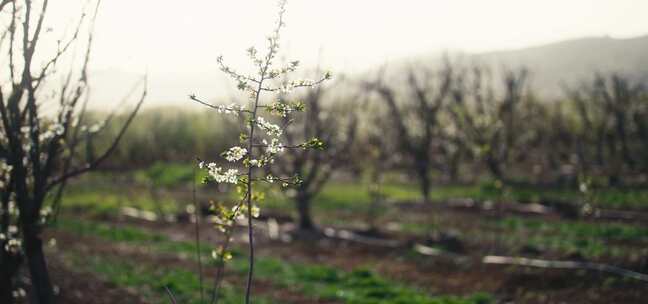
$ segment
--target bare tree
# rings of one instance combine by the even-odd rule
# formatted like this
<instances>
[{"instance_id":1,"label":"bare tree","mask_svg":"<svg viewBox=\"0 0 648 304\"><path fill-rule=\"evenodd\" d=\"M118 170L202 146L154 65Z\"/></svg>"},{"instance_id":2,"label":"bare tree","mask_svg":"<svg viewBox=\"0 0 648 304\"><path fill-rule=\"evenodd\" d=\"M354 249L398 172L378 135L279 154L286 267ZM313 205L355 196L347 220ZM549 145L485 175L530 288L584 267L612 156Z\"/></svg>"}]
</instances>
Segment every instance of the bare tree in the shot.
<instances>
[{"instance_id":1,"label":"bare tree","mask_svg":"<svg viewBox=\"0 0 648 304\"><path fill-rule=\"evenodd\" d=\"M505 166L512 157L519 137L521 121L519 115L521 105L526 98L525 94L526 82L528 73L526 69L505 72L503 78L503 96L498 97L493 86L489 73L479 66L475 66L470 71L458 74L452 92L454 103L450 108L450 112L456 124L456 129L463 130L459 134L465 144L476 151L494 177L500 180L505 180Z\"/></svg>"},{"instance_id":2,"label":"bare tree","mask_svg":"<svg viewBox=\"0 0 648 304\"><path fill-rule=\"evenodd\" d=\"M398 94L395 88L387 85L381 80L367 84L367 88L374 90L386 104L388 110L387 119L396 132L395 136L398 143L400 152L412 160L410 164L411 169L415 172L425 201L429 200L431 188L431 171L436 165L433 156L434 152L439 152L440 135L439 120L444 104L450 95L452 87L453 71L449 64L437 75L428 70L424 70L420 73L412 67L408 72L406 82L412 99L398 100L404 97Z\"/></svg>"},{"instance_id":3,"label":"bare tree","mask_svg":"<svg viewBox=\"0 0 648 304\"><path fill-rule=\"evenodd\" d=\"M645 107L646 89L640 82L633 83L630 79L619 74L613 74L606 76L598 73L590 84L586 84L577 89L568 89L567 94L574 101L582 127L580 137L595 147L594 154L595 164L602 169L608 177L610 185L617 185L621 183L621 176L624 170L636 170L639 160L634 155L642 155L646 145L637 145L633 148L632 142L645 143L645 122L646 116ZM581 153L581 166L588 168L589 158L585 153Z\"/></svg>"},{"instance_id":4,"label":"bare tree","mask_svg":"<svg viewBox=\"0 0 648 304\"><path fill-rule=\"evenodd\" d=\"M321 86L309 91L304 98L306 112L302 119L291 121L284 119L284 123L287 127L283 135L283 140L289 144L316 138L322 141L327 147L321 151L313 151L309 149L298 149L282 157L275 168L277 175L284 175L295 174L301 178L300 182L295 188L294 198L299 217L299 228L308 231L316 230L316 226L312 218L311 209L311 203L313 199L322 189L337 169L348 161L351 149L356 137L358 120L354 102L349 103L343 108L339 102L335 106L325 105L326 95L331 91L330 87Z\"/></svg>"},{"instance_id":5,"label":"bare tree","mask_svg":"<svg viewBox=\"0 0 648 304\"><path fill-rule=\"evenodd\" d=\"M364 111L370 113L366 119L369 126L363 130L363 137L357 141L361 143L356 145L354 149L357 156L353 161L361 170L365 171L368 184L369 205L367 206L366 221L368 228L367 232L373 234L380 234L380 229L378 225L380 216L386 212L385 207L386 196L383 189L384 173L389 172L396 160L394 156L396 149L396 145L384 133L384 129L372 127L380 125L383 119L383 115L371 111L368 109Z\"/></svg>"},{"instance_id":6,"label":"bare tree","mask_svg":"<svg viewBox=\"0 0 648 304\"><path fill-rule=\"evenodd\" d=\"M26 259L32 283L32 302L42 304L53 303L53 291L43 250L41 231L45 226L49 208L44 207L46 197L50 194L54 195L53 209L57 210L61 195L68 179L94 169L113 151L140 107L146 94L146 89L140 99L108 149L96 157L79 158L79 146L99 128L88 128L83 125L87 102L88 82L87 71L91 52L93 24L98 12L99 2L94 7L90 20L86 18L85 9L81 12L78 24L71 36L61 40L55 53L48 55L40 42L45 32L43 26L48 10L49 1L15 0L3 0L0 4L0 13L9 15L8 26L0 41L0 50L9 53L3 81L0 85L0 164L2 168L2 222L0 258L0 303L12 303L13 276L21 255ZM56 67L69 51L87 31L87 43L80 65L64 76L62 86L53 94L43 92L45 87L52 86L57 78ZM42 65L35 64L35 58L48 58Z\"/></svg>"}]
</instances>

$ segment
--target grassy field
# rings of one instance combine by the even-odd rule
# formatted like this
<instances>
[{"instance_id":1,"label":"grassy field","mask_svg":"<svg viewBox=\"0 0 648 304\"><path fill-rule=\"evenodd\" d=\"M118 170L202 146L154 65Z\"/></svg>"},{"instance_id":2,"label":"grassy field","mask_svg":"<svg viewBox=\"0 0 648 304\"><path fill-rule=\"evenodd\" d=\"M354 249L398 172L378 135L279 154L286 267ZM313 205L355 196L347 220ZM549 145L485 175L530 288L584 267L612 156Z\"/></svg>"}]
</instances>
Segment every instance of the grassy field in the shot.
<instances>
[{"instance_id":1,"label":"grassy field","mask_svg":"<svg viewBox=\"0 0 648 304\"><path fill-rule=\"evenodd\" d=\"M486 294L478 294L464 298L448 296L431 296L421 291L384 278L367 269L358 269L347 272L329 266L292 263L269 257L258 257L256 276L261 280L269 280L279 288L289 288L294 289L313 299L335 300L344 303L356 303L360 304L379 303L389 304L404 303L427 304L481 304L492 303L492 298ZM199 303L200 285L198 275L190 270L170 267L162 271L154 265L130 262L126 259L107 259L100 256L84 256L72 253L70 258L76 266L101 274L108 280L122 286L142 288L148 292L152 298L159 298L164 292L164 287L168 287L183 303ZM55 229L81 236L97 237L106 242L150 248L149 254L153 256L157 254L176 254L196 261L196 244L189 242L173 241L163 235L155 234L134 227L112 226L96 222L74 220L65 218L59 221ZM233 257L227 264L238 275L243 276L247 268L247 260L238 250L234 250ZM241 290L225 287L224 303L241 303ZM216 261L211 258L211 249L203 247L202 259L213 266ZM260 297L258 303L273 303Z\"/></svg>"},{"instance_id":2,"label":"grassy field","mask_svg":"<svg viewBox=\"0 0 648 304\"><path fill-rule=\"evenodd\" d=\"M153 189L181 189L188 191L195 181L198 188L208 188L200 183L205 173L194 169L191 165L158 163L149 168L123 173L107 172L91 174L67 192L66 199L68 205L90 207L99 205L108 209L119 206L119 202L122 197L133 197L119 190L129 190L134 187ZM556 200L571 203L580 204L584 196L576 189L554 189L527 187L499 186L498 183L485 182L479 185L445 185L434 187L430 198L433 203L455 198L470 198L479 201L513 201L523 203L550 201ZM351 212L363 211L367 209L370 202L367 184L361 181L351 182L337 182L333 181L325 186L322 192L314 198L313 206L319 211L338 210L347 210ZM648 189L610 189L593 189L593 204L603 208L648 210ZM388 182L380 186L380 190L389 201L421 201L418 185L394 182ZM156 198L156 203L151 202L150 193L137 192L134 206L153 211L158 205L165 210L175 211L182 202L175 202L169 197ZM285 194L274 189L267 194L265 203L268 208L290 210L293 206ZM113 194L107 197L108 202L97 202L95 195L107 194Z\"/></svg>"},{"instance_id":3,"label":"grassy field","mask_svg":"<svg viewBox=\"0 0 648 304\"><path fill-rule=\"evenodd\" d=\"M648 252L648 226L637 223L538 215L451 208L439 203L456 198L471 198L476 201L529 203L555 199L579 205L580 193L562 189L499 188L490 183L472 186L439 186L434 189L430 205L422 203L415 184L385 183L381 189L389 201L378 206L373 205L364 183L331 182L313 201L315 221L324 227L366 230L368 213L380 214L374 221L384 237L421 243L449 254L471 257L478 261L481 256L494 254L553 259L579 259L610 264L640 271ZM457 265L426 258L410 248L379 250L329 242L313 244L287 243L265 240L259 247L268 249L258 257L255 277L259 280L258 303L497 303L505 299L522 299L526 303L549 303L551 299L568 299L570 303L606 303L646 296L634 283L613 277L585 273L549 272L554 278L546 279L547 272L531 272L524 268L499 267ZM183 303L200 303L200 282L197 274L196 247L183 223L146 224L125 214L124 208L133 208L153 214L157 220L182 217L188 218L187 206L192 204L192 183L201 180L190 165L158 165L145 170L95 173L71 184L63 200L63 212L56 226L55 235L62 233L59 244L61 258L67 266L94 274L118 287L134 290L156 303L165 301L164 286L169 287ZM242 281L247 268L245 242L235 241L222 296L225 303L240 303ZM646 190L625 191L610 189L595 191L596 205L608 208L644 210ZM269 191L261 209L268 215L295 217L293 202L281 192ZM205 205L210 199L226 201L230 198L222 191L196 183L198 202ZM566 281L575 295L580 292L598 296L601 300L581 299L563 295L563 288L549 284L553 279ZM216 243L208 242L201 250L208 271L216 266L210 254ZM508 289L520 275L534 277L529 286ZM86 240L99 243L97 252L88 252L82 245ZM204 285L211 285L213 276L208 276ZM214 234L216 230L208 227L206 234ZM456 243L447 243L448 235Z\"/></svg>"}]
</instances>

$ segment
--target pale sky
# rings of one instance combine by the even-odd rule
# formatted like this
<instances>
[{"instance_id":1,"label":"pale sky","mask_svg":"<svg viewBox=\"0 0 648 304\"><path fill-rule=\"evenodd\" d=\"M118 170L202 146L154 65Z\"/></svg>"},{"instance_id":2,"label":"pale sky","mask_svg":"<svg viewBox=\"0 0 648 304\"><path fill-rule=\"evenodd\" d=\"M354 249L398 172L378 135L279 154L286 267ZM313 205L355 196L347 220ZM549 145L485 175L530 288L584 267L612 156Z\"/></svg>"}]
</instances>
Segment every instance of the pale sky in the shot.
<instances>
[{"instance_id":1,"label":"pale sky","mask_svg":"<svg viewBox=\"0 0 648 304\"><path fill-rule=\"evenodd\" d=\"M413 55L438 53L447 50L474 52L516 48L587 36L611 36L617 38L631 37L648 33L648 0L423 0L375 1L363 0L289 0L283 37L285 54L291 59L297 59L310 66L318 63L334 71L349 72ZM245 49L253 44L262 45L276 15L275 0L104 0L98 19L92 69L97 70L110 70L133 73L149 72L152 79L165 79L159 83L185 77L216 73L216 58L220 53L235 66L245 64ZM51 2L53 9L60 10L52 15L50 23L55 28L78 9L78 0L66 0ZM157 98L177 98L164 95Z\"/></svg>"}]
</instances>

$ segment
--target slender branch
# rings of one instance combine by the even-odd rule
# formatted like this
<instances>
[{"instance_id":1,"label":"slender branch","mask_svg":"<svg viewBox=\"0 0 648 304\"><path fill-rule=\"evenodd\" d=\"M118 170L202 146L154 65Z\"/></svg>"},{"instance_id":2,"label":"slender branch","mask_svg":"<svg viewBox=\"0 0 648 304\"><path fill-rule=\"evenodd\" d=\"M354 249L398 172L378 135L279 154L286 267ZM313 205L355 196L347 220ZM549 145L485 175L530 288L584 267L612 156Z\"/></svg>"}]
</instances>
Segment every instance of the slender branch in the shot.
<instances>
[{"instance_id":1,"label":"slender branch","mask_svg":"<svg viewBox=\"0 0 648 304\"><path fill-rule=\"evenodd\" d=\"M3 8L10 3L14 2L16 0L2 0L0 3L0 12L2 12Z\"/></svg>"},{"instance_id":2,"label":"slender branch","mask_svg":"<svg viewBox=\"0 0 648 304\"><path fill-rule=\"evenodd\" d=\"M56 64L61 57L70 47L77 39L85 18L85 14L83 14L79 20L78 24L72 37L64 44L62 48L58 48L56 54L42 67L40 72L38 76L33 80L37 82L36 83L36 87L40 86L40 84L45 78L50 67ZM99 3L102 1L97 1L97 9L95 12L95 19L96 17L96 12L98 9ZM90 43L87 48L89 49L93 38L90 38ZM90 32L92 33L92 28ZM92 37L92 34L89 36Z\"/></svg>"},{"instance_id":3,"label":"slender branch","mask_svg":"<svg viewBox=\"0 0 648 304\"><path fill-rule=\"evenodd\" d=\"M218 267L211 296L210 304L214 304L218 302L218 292L223 276L225 262L224 258L226 250L228 250L231 240L231 235L235 226L229 225L225 231L225 239L221 248L217 263ZM228 221L233 221L235 217L239 214L239 211L245 200L245 198L235 206L230 218L228 218ZM247 196L250 193L246 193Z\"/></svg>"},{"instance_id":4,"label":"slender branch","mask_svg":"<svg viewBox=\"0 0 648 304\"><path fill-rule=\"evenodd\" d=\"M63 174L66 174L70 169L72 161L76 154L76 149L79 143L79 138L78 134L80 130L79 128L75 128L72 137L72 141L69 147L70 151L70 155L65 160L63 164L62 169ZM52 206L53 212L53 217L49 224L56 224L60 210L62 195L67 183L67 179L59 184L59 186L53 200ZM85 117L87 105L89 100L89 93L84 100L79 115L78 120L78 124L82 124Z\"/></svg>"},{"instance_id":5,"label":"slender branch","mask_svg":"<svg viewBox=\"0 0 648 304\"><path fill-rule=\"evenodd\" d=\"M123 126L117 135L108 149L99 157L95 160L89 163L82 167L74 169L54 179L48 184L47 188L48 190L64 181L65 180L84 173L94 169L98 167L102 162L106 160L111 153L115 150L125 133L128 128L135 117L144 101L147 94L147 89L146 86L134 110L131 112Z\"/></svg>"},{"instance_id":6,"label":"slender branch","mask_svg":"<svg viewBox=\"0 0 648 304\"><path fill-rule=\"evenodd\" d=\"M330 74L329 76L328 74L323 77L315 81L307 81L294 84L291 84L285 87L278 87L274 88L268 87L262 87L262 91L271 92L275 92L287 90L289 91L294 89L306 87L311 87L319 85L326 81L330 79Z\"/></svg>"},{"instance_id":7,"label":"slender branch","mask_svg":"<svg viewBox=\"0 0 648 304\"><path fill-rule=\"evenodd\" d=\"M10 31L9 46L9 69L10 79L13 85L16 83L15 73L14 50L15 39L17 14L18 14L15 1L12 1L12 17L9 30Z\"/></svg>"},{"instance_id":8,"label":"slender branch","mask_svg":"<svg viewBox=\"0 0 648 304\"><path fill-rule=\"evenodd\" d=\"M249 252L249 266L246 286L245 303L249 304L250 300L252 285L252 280L254 268L254 240L253 233L252 210L252 192L253 166L248 166L247 195L247 204L248 230ZM253 143L254 133L256 126L256 120L259 101L261 91L265 73L269 65L269 60L268 60L262 72L256 93L252 116L252 118L249 123L249 129L250 127L248 142L248 149L251 159L253 156Z\"/></svg>"},{"instance_id":9,"label":"slender branch","mask_svg":"<svg viewBox=\"0 0 648 304\"><path fill-rule=\"evenodd\" d=\"M215 109L220 111L225 110L232 111L240 113L245 113L252 114L253 112L249 110L241 109L230 109L225 107L227 106L219 106L211 104L200 99L195 96L197 95L192 94L188 96L190 99L210 108Z\"/></svg>"},{"instance_id":10,"label":"slender branch","mask_svg":"<svg viewBox=\"0 0 648 304\"><path fill-rule=\"evenodd\" d=\"M201 253L200 227L200 219L201 215L199 206L197 205L196 192L196 166L193 166L193 170L192 174L193 178L192 183L192 202L194 207L195 225L195 232L196 252L198 261L199 275L200 292L201 302L199 303L204 303L204 294L203 273L203 269Z\"/></svg>"},{"instance_id":11,"label":"slender branch","mask_svg":"<svg viewBox=\"0 0 648 304\"><path fill-rule=\"evenodd\" d=\"M221 247L221 253L217 261L218 269L217 267L217 272L215 276L214 285L212 291L210 303L213 304L217 303L219 295L218 293L221 281L222 281L224 269L224 252L229 246L231 239L231 232L233 228L231 228L225 231L225 239L223 244Z\"/></svg>"}]
</instances>

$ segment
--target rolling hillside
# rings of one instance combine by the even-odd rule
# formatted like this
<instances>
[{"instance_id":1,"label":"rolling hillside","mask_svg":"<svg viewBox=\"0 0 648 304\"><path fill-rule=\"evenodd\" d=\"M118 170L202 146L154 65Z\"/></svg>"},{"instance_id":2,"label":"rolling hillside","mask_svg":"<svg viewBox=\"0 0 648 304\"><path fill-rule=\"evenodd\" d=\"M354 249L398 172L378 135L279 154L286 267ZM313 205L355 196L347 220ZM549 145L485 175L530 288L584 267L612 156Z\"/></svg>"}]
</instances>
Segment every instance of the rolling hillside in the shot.
<instances>
[{"instance_id":1,"label":"rolling hillside","mask_svg":"<svg viewBox=\"0 0 648 304\"><path fill-rule=\"evenodd\" d=\"M640 80L648 80L648 36L627 39L616 39L608 37L587 38L565 41L546 45L515 50L494 52L469 55L473 60L496 67L528 67L532 73L532 83L541 95L556 96L561 93L561 82L570 85L577 85L582 81L591 78L595 72L619 72L634 77Z\"/></svg>"}]
</instances>

